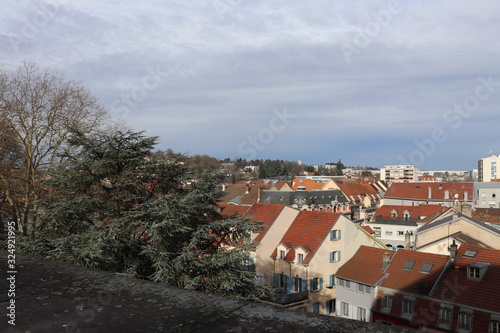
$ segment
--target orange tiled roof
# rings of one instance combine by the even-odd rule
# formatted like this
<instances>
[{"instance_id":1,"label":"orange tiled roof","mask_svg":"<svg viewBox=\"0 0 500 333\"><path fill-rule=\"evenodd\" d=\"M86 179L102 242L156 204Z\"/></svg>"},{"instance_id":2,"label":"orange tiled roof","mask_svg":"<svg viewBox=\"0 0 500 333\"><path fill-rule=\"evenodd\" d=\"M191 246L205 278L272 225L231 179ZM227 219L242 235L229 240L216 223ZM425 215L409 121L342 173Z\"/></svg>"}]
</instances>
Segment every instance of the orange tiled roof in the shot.
<instances>
[{"instance_id":1,"label":"orange tiled roof","mask_svg":"<svg viewBox=\"0 0 500 333\"><path fill-rule=\"evenodd\" d=\"M389 265L385 271L388 275L384 280L380 286L393 289L416 294L428 295L446 264L450 256L399 249L393 257ZM424 264L431 263L433 265L428 274L421 272ZM412 268L408 270L403 268L409 259L415 261Z\"/></svg>"},{"instance_id":2,"label":"orange tiled roof","mask_svg":"<svg viewBox=\"0 0 500 333\"><path fill-rule=\"evenodd\" d=\"M373 235L375 233L373 229L369 226L362 226L363 229L369 233Z\"/></svg>"},{"instance_id":3,"label":"orange tiled roof","mask_svg":"<svg viewBox=\"0 0 500 333\"><path fill-rule=\"evenodd\" d=\"M300 246L310 250L304 259L304 263L308 264L324 240L326 238L341 214L337 213L312 211L300 211L280 242L290 248L294 249ZM277 255L273 252L273 256Z\"/></svg>"},{"instance_id":4,"label":"orange tiled roof","mask_svg":"<svg viewBox=\"0 0 500 333\"><path fill-rule=\"evenodd\" d=\"M293 182L292 189L296 191L299 186L304 186L307 191L320 190L324 187L326 183L322 182L317 182L311 179L294 179Z\"/></svg>"},{"instance_id":5,"label":"orange tiled roof","mask_svg":"<svg viewBox=\"0 0 500 333\"><path fill-rule=\"evenodd\" d=\"M464 200L465 192L467 192L468 201L471 201L473 197L473 183L467 182L447 182L437 183L416 182L412 183L392 183L385 194L385 198L398 198L407 199L426 200L443 201L445 200L452 201L456 199L462 201ZM449 195L448 199L445 199L445 192L448 191ZM429 199L429 188L432 196Z\"/></svg>"},{"instance_id":6,"label":"orange tiled roof","mask_svg":"<svg viewBox=\"0 0 500 333\"><path fill-rule=\"evenodd\" d=\"M339 277L370 285L374 285L384 277L384 272L382 268L383 257L384 253L390 253L391 257L394 257L395 251L365 246L363 244L358 250L352 258L339 268L336 274Z\"/></svg>"},{"instance_id":7,"label":"orange tiled roof","mask_svg":"<svg viewBox=\"0 0 500 333\"><path fill-rule=\"evenodd\" d=\"M453 302L492 311L500 312L500 283L500 250L487 249L482 247L472 245L462 244L458 250L457 257L454 263L445 273L438 287L432 296L444 300L453 296ZM467 279L467 267L478 262L482 262L491 264L481 281ZM477 252L473 258L463 256L467 250L476 250Z\"/></svg>"},{"instance_id":8,"label":"orange tiled roof","mask_svg":"<svg viewBox=\"0 0 500 333\"><path fill-rule=\"evenodd\" d=\"M440 205L424 204L425 205L414 206L392 205L384 205L380 207L375 211L374 216L381 216L385 218L393 217L392 213L394 211L398 212L396 218L404 219L404 212L409 210L410 214L410 218L426 217L439 212L443 212L449 209L448 207L444 207Z\"/></svg>"},{"instance_id":9,"label":"orange tiled roof","mask_svg":"<svg viewBox=\"0 0 500 333\"><path fill-rule=\"evenodd\" d=\"M256 242L260 242L266 233L269 228L274 222L278 217L284 209L285 205L279 204L256 203L248 210L244 216L246 218L250 218L251 221L259 221L263 222L263 228L255 240Z\"/></svg>"},{"instance_id":10,"label":"orange tiled roof","mask_svg":"<svg viewBox=\"0 0 500 333\"><path fill-rule=\"evenodd\" d=\"M376 199L380 199L379 193L371 184L356 180L348 179L350 180L335 180L335 182L344 195L347 197L362 195L368 195L372 200Z\"/></svg>"}]
</instances>

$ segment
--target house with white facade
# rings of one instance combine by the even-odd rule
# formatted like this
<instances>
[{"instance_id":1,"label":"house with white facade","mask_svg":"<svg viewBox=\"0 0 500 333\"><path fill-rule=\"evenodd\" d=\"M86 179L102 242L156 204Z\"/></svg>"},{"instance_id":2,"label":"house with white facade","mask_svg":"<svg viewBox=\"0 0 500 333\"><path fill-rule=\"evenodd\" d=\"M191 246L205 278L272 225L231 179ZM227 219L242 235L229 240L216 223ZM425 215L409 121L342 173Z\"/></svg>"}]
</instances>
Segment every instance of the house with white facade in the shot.
<instances>
[{"instance_id":1,"label":"house with white facade","mask_svg":"<svg viewBox=\"0 0 500 333\"><path fill-rule=\"evenodd\" d=\"M392 251L371 247L361 246L353 257L338 269L336 276L336 287L337 305L336 312L337 316L345 318L370 322L372 321L372 315L371 310L375 305L377 294L377 288L382 282L386 275L384 271L396 251Z\"/></svg>"}]
</instances>

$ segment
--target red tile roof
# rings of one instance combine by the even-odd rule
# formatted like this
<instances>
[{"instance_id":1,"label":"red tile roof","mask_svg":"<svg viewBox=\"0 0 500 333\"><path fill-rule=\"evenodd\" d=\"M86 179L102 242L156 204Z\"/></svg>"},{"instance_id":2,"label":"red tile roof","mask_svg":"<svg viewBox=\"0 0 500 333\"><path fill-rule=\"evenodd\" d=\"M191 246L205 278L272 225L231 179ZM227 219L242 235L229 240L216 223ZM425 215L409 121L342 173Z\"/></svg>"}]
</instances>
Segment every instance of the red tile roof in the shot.
<instances>
[{"instance_id":1,"label":"red tile roof","mask_svg":"<svg viewBox=\"0 0 500 333\"><path fill-rule=\"evenodd\" d=\"M432 296L447 301L453 300L453 302L497 312L500 312L500 250L487 249L482 247L464 244L459 247L456 260L444 275L438 287ZM467 267L478 262L482 262L491 264L482 280L479 281L467 279ZM467 250L476 250L477 252L473 258L463 256Z\"/></svg>"},{"instance_id":2,"label":"red tile roof","mask_svg":"<svg viewBox=\"0 0 500 333\"><path fill-rule=\"evenodd\" d=\"M299 186L304 186L307 191L320 190L324 187L326 183L322 182L317 182L311 179L294 179L293 182L292 189L296 191Z\"/></svg>"},{"instance_id":3,"label":"red tile roof","mask_svg":"<svg viewBox=\"0 0 500 333\"><path fill-rule=\"evenodd\" d=\"M410 218L426 217L438 212L442 212L448 210L448 207L444 207L440 205L422 204L423 205L415 206L391 205L384 205L378 208L374 214L374 216L381 216L385 218L393 217L391 213L395 210L397 214L396 218L404 219L404 212L409 210L410 214Z\"/></svg>"},{"instance_id":4,"label":"red tile roof","mask_svg":"<svg viewBox=\"0 0 500 333\"><path fill-rule=\"evenodd\" d=\"M361 246L353 257L338 269L337 274L336 272L337 277L351 280L373 286L383 278L385 274L382 268L383 257L384 253L389 253L393 257L396 251L393 251L377 248L365 246Z\"/></svg>"},{"instance_id":5,"label":"red tile roof","mask_svg":"<svg viewBox=\"0 0 500 333\"><path fill-rule=\"evenodd\" d=\"M433 254L408 250L400 249L395 254L385 272L389 274L384 280L380 286L415 294L428 295L446 264L450 257L446 255ZM428 273L420 272L426 263L434 264ZM403 268L409 259L415 262L412 268L408 270Z\"/></svg>"},{"instance_id":6,"label":"red tile roof","mask_svg":"<svg viewBox=\"0 0 500 333\"><path fill-rule=\"evenodd\" d=\"M220 214L227 217L237 215L243 215L249 210L251 206L245 205L235 205L227 204L222 207L221 206L221 210Z\"/></svg>"},{"instance_id":7,"label":"red tile roof","mask_svg":"<svg viewBox=\"0 0 500 333\"><path fill-rule=\"evenodd\" d=\"M392 183L385 194L385 198L399 198L406 199L427 200L442 201L446 200L451 201L455 200L455 194L457 200L462 201L464 200L465 193L467 191L468 201L472 201L473 195L473 183L459 182L425 183L427 182L416 182L412 183ZM445 191L448 191L449 195L448 199L445 199ZM429 199L429 189L430 188L431 196Z\"/></svg>"},{"instance_id":8,"label":"red tile roof","mask_svg":"<svg viewBox=\"0 0 500 333\"><path fill-rule=\"evenodd\" d=\"M264 227L255 240L256 242L260 242L270 227L278 217L284 209L285 205L280 204L276 204L256 203L248 210L244 216L246 218L250 218L251 221L259 221L263 222L263 227Z\"/></svg>"},{"instance_id":9,"label":"red tile roof","mask_svg":"<svg viewBox=\"0 0 500 333\"><path fill-rule=\"evenodd\" d=\"M350 199L351 199L351 195L355 197L359 195L362 196L367 195L373 200L381 198L378 192L371 184L356 180L350 180L352 179L347 180L341 179L343 180L334 180L337 185L344 195Z\"/></svg>"},{"instance_id":10,"label":"red tile roof","mask_svg":"<svg viewBox=\"0 0 500 333\"><path fill-rule=\"evenodd\" d=\"M294 249L301 246L309 250L308 254L304 257L304 263L309 263L312 258L333 227L336 222L341 215L340 213L309 211L300 211L280 242L288 247ZM272 256L276 256L276 250L275 250Z\"/></svg>"},{"instance_id":11,"label":"red tile roof","mask_svg":"<svg viewBox=\"0 0 500 333\"><path fill-rule=\"evenodd\" d=\"M373 229L369 226L362 226L362 228L366 231L371 234L374 234L375 233Z\"/></svg>"}]
</instances>

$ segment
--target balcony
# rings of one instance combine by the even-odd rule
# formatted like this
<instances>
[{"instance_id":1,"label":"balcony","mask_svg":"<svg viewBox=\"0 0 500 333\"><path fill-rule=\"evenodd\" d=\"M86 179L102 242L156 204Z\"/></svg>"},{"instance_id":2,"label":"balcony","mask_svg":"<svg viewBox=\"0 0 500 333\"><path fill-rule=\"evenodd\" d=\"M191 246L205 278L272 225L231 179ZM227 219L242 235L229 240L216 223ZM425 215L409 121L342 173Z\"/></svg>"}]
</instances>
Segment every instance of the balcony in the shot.
<instances>
[{"instance_id":1,"label":"balcony","mask_svg":"<svg viewBox=\"0 0 500 333\"><path fill-rule=\"evenodd\" d=\"M296 292L288 294L284 291L281 289L275 289L274 292L269 293L268 296L263 298L265 300L274 303L282 305L287 305L293 303L304 301L308 299L308 291L304 291Z\"/></svg>"}]
</instances>

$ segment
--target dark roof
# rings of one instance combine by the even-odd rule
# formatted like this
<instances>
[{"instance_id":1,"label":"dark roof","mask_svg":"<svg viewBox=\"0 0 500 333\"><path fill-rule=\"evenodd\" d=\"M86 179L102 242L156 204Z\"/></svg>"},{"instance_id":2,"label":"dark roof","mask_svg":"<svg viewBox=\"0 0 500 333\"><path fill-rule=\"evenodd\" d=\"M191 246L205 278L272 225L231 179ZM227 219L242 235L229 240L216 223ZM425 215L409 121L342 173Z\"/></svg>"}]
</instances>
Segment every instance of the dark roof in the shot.
<instances>
[{"instance_id":1,"label":"dark roof","mask_svg":"<svg viewBox=\"0 0 500 333\"><path fill-rule=\"evenodd\" d=\"M337 201L340 203L345 203L348 201L340 190L300 191L272 191L264 190L262 193L260 202L264 203L283 204L290 206L298 203L296 202L302 202L307 205L330 205L332 201Z\"/></svg>"},{"instance_id":2,"label":"dark roof","mask_svg":"<svg viewBox=\"0 0 500 333\"><path fill-rule=\"evenodd\" d=\"M496 208L474 208L476 209L472 211L472 217L477 220L484 222L492 223L496 224L500 224L500 209Z\"/></svg>"}]
</instances>

